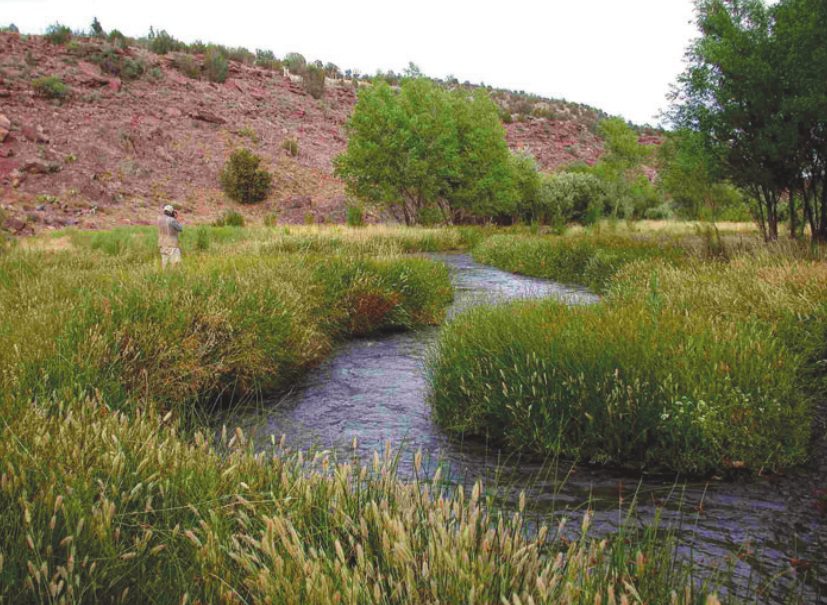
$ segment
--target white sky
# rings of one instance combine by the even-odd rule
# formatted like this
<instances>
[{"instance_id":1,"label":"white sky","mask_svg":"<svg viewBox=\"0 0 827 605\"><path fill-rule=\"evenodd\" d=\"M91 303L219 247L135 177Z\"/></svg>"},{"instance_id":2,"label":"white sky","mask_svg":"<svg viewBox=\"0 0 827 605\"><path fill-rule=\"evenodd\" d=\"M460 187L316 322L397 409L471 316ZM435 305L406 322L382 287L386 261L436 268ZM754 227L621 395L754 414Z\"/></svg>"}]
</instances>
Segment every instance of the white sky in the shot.
<instances>
[{"instance_id":1,"label":"white sky","mask_svg":"<svg viewBox=\"0 0 827 605\"><path fill-rule=\"evenodd\" d=\"M204 0L0 0L0 24L14 23L25 33L40 33L55 20L75 28L86 28L96 15L106 30L116 28L130 36L144 35L152 24L189 43L196 39L228 45L272 49L279 57L293 50L312 60L318 59L373 75L377 69L400 71L412 60L427 75L441 77L451 74L458 78L590 104L639 123L656 123L659 110L666 108L668 87L682 69L683 52L695 33L692 0L497 0L419 0L405 3L392 0L302 0L280 1L226 0L219 2Z\"/></svg>"}]
</instances>

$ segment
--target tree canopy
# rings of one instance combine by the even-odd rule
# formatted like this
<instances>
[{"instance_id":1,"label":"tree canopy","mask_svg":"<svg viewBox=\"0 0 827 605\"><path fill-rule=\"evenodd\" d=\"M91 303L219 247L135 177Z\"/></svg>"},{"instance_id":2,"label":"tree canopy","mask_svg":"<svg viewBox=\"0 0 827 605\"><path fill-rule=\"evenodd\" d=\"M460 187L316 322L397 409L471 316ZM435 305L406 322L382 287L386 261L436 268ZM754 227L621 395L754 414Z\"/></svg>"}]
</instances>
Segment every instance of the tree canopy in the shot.
<instances>
[{"instance_id":1,"label":"tree canopy","mask_svg":"<svg viewBox=\"0 0 827 605\"><path fill-rule=\"evenodd\" d=\"M789 218L791 234L797 236L799 215L803 214L815 239L827 239L827 193L825 189L825 134L827 127L827 43L823 34L827 29L827 5L821 0L782 0L771 6L760 0L700 0L697 5L698 25L701 34L688 51L688 67L681 76L673 96L672 120L679 126L700 133L708 150L720 159L726 177L747 191L755 201L753 213L768 240L777 238L779 221L785 211Z\"/></svg>"},{"instance_id":2,"label":"tree canopy","mask_svg":"<svg viewBox=\"0 0 827 605\"><path fill-rule=\"evenodd\" d=\"M336 173L345 180L349 192L360 199L381 205L393 211L400 211L407 224L414 224L425 210L439 208L446 221L464 217L491 216L515 211L516 203L509 153L496 107L484 91L448 91L424 78L405 78L397 90L381 80L362 90L347 126L349 137L347 151L336 159Z\"/></svg>"}]
</instances>

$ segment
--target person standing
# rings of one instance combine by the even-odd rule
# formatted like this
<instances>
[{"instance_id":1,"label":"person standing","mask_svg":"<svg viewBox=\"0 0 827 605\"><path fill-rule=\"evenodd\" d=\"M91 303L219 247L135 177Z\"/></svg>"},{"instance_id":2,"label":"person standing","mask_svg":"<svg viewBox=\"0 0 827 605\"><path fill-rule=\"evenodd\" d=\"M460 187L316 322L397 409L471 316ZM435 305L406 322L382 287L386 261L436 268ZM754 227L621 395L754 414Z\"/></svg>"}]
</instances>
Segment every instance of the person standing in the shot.
<instances>
[{"instance_id":1,"label":"person standing","mask_svg":"<svg viewBox=\"0 0 827 605\"><path fill-rule=\"evenodd\" d=\"M168 265L175 265L181 262L181 252L179 246L179 234L184 230L178 219L178 214L172 205L164 205L163 213L158 219L158 244L161 256L162 269L166 269Z\"/></svg>"}]
</instances>

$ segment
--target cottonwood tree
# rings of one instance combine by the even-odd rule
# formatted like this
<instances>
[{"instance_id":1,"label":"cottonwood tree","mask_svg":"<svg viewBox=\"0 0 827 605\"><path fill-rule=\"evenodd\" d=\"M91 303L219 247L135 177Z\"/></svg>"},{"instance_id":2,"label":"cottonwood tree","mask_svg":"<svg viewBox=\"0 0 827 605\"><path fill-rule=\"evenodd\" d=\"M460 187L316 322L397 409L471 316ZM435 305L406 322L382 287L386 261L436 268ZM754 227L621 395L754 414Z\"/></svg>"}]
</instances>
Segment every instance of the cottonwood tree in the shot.
<instances>
[{"instance_id":1,"label":"cottonwood tree","mask_svg":"<svg viewBox=\"0 0 827 605\"><path fill-rule=\"evenodd\" d=\"M709 149L719 151L727 177L750 194L755 218L767 240L777 239L782 206L786 200L792 236L798 232L796 194L807 189L809 197L809 209L819 187L812 174L824 163L817 159L807 166L807 160L819 156L817 138L812 135L824 118L823 107L808 91L820 87L823 95L823 65L816 65L812 58L824 49L823 24L809 31L809 11L825 11L823 1L785 0L770 8L761 0L700 0L697 6L700 37L688 50L688 67L680 77L673 98L672 119L680 126L702 133ZM802 45L804 37L810 41L806 51ZM813 210L804 210L811 219Z\"/></svg>"},{"instance_id":2,"label":"cottonwood tree","mask_svg":"<svg viewBox=\"0 0 827 605\"><path fill-rule=\"evenodd\" d=\"M792 157L796 165L795 178L789 199L794 202L796 193L800 196L803 216L809 227L814 241L827 241L827 83L827 41L824 36L827 31L827 4L822 0L785 0L773 7L774 24L773 35L777 74L783 81L782 113L790 117L792 124L791 135L795 137L795 151ZM790 216L795 217L794 206Z\"/></svg>"},{"instance_id":3,"label":"cottonwood tree","mask_svg":"<svg viewBox=\"0 0 827 605\"><path fill-rule=\"evenodd\" d=\"M397 91L385 82L375 80L373 85L362 90L347 126L349 137L347 150L335 162L336 172L345 182L350 193L361 199L401 213L407 225L415 224L425 209L440 208L446 222L470 216L489 216L501 212L513 212L514 200L508 151L496 108L484 92L447 91L424 78L405 78Z\"/></svg>"}]
</instances>

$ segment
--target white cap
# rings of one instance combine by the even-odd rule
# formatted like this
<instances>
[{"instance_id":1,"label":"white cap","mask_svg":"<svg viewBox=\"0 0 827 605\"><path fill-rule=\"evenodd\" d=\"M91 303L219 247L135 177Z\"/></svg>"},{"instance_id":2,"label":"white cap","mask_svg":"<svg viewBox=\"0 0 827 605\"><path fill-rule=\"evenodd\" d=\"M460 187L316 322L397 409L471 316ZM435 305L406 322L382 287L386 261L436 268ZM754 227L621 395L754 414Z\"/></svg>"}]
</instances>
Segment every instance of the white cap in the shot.
<instances>
[{"instance_id":1,"label":"white cap","mask_svg":"<svg viewBox=\"0 0 827 605\"><path fill-rule=\"evenodd\" d=\"M175 212L174 211L174 207L172 205L168 204L163 207L163 212L166 214L170 215Z\"/></svg>"}]
</instances>

